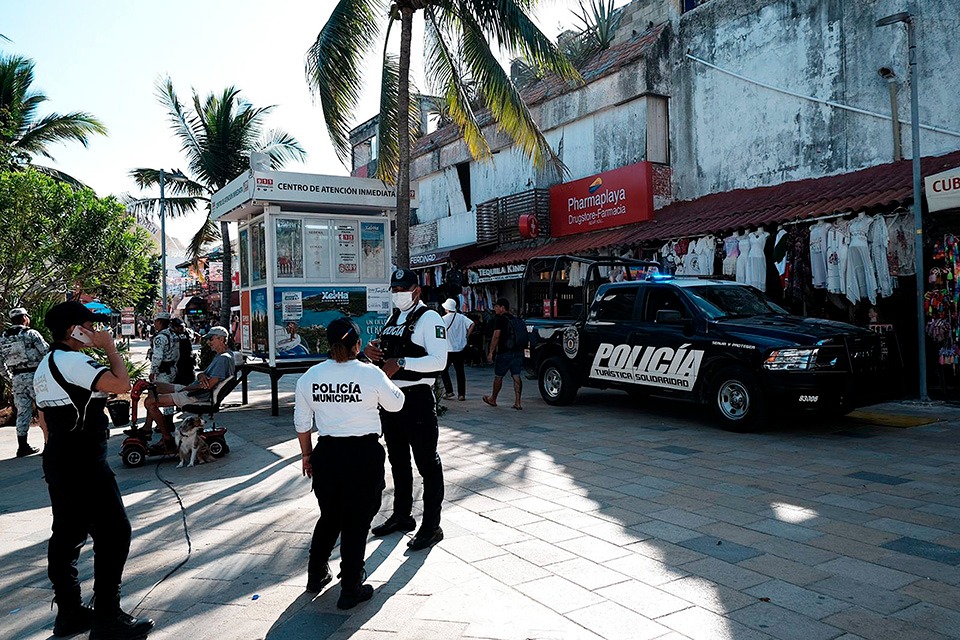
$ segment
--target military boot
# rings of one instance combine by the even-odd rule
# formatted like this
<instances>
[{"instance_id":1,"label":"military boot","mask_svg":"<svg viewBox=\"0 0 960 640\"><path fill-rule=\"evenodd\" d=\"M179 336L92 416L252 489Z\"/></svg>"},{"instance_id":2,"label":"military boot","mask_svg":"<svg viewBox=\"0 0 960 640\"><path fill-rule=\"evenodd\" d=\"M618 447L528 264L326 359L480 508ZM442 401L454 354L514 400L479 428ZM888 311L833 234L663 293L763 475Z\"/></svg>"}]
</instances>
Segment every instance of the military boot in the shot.
<instances>
[{"instance_id":1,"label":"military boot","mask_svg":"<svg viewBox=\"0 0 960 640\"><path fill-rule=\"evenodd\" d=\"M65 593L57 592L54 599L57 604L57 614L53 630L54 637L66 637L87 631L91 628L94 613L93 609L82 603L79 589L74 589Z\"/></svg>"},{"instance_id":2,"label":"military boot","mask_svg":"<svg viewBox=\"0 0 960 640\"><path fill-rule=\"evenodd\" d=\"M332 575L327 561L320 562L311 558L308 565L308 575L306 587L306 591L310 593L319 593L328 584L332 581Z\"/></svg>"},{"instance_id":3,"label":"military boot","mask_svg":"<svg viewBox=\"0 0 960 640\"><path fill-rule=\"evenodd\" d=\"M118 590L115 594L111 593L105 597L98 595L95 599L95 606L92 626L89 640L141 640L147 636L154 626L154 621L149 618L138 619L124 612L120 606L120 594Z\"/></svg>"},{"instance_id":4,"label":"military boot","mask_svg":"<svg viewBox=\"0 0 960 640\"><path fill-rule=\"evenodd\" d=\"M25 457L39 453L39 449L28 444L27 440L27 436L17 436L18 442L18 449L16 453L16 457Z\"/></svg>"}]
</instances>

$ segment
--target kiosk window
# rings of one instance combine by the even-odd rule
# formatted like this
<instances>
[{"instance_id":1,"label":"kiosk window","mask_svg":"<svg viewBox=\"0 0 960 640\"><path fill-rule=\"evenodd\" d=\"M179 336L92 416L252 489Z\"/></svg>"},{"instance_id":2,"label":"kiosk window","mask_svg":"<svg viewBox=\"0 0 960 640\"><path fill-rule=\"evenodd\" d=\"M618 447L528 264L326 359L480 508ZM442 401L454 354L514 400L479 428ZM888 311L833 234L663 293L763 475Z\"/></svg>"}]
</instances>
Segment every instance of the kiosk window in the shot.
<instances>
[{"instance_id":1,"label":"kiosk window","mask_svg":"<svg viewBox=\"0 0 960 640\"><path fill-rule=\"evenodd\" d=\"M241 286L248 287L250 283L249 254L249 229L242 229L239 233L239 254L240 264Z\"/></svg>"},{"instance_id":2,"label":"kiosk window","mask_svg":"<svg viewBox=\"0 0 960 640\"><path fill-rule=\"evenodd\" d=\"M330 220L308 220L305 224L305 233L306 243L305 260L306 276L308 280L330 281L332 275L330 267Z\"/></svg>"},{"instance_id":3,"label":"kiosk window","mask_svg":"<svg viewBox=\"0 0 960 640\"><path fill-rule=\"evenodd\" d=\"M276 223L276 274L278 278L303 278L304 274L303 263L303 244L302 221L298 219L289 219L277 218Z\"/></svg>"},{"instance_id":4,"label":"kiosk window","mask_svg":"<svg viewBox=\"0 0 960 640\"><path fill-rule=\"evenodd\" d=\"M251 280L253 285L265 283L267 279L266 264L266 254L265 247L266 243L264 223L262 221L254 223L250 228L251 234Z\"/></svg>"},{"instance_id":5,"label":"kiosk window","mask_svg":"<svg viewBox=\"0 0 960 640\"><path fill-rule=\"evenodd\" d=\"M593 320L602 321L631 321L634 317L634 309L637 293L636 288L614 288L607 291L595 306L591 315Z\"/></svg>"},{"instance_id":6,"label":"kiosk window","mask_svg":"<svg viewBox=\"0 0 960 640\"><path fill-rule=\"evenodd\" d=\"M642 321L647 322L655 322L658 310L671 310L680 312L681 318L690 318L689 312L679 295L674 289L654 287L648 290Z\"/></svg>"}]
</instances>

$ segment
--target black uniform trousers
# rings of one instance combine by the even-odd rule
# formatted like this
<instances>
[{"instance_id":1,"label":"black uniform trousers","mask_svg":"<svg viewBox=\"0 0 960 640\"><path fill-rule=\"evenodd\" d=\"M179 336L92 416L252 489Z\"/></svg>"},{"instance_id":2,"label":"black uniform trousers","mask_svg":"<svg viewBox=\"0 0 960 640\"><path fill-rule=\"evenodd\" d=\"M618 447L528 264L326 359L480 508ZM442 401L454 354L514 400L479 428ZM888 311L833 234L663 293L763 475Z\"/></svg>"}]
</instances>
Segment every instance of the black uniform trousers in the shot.
<instances>
[{"instance_id":1,"label":"black uniform trousers","mask_svg":"<svg viewBox=\"0 0 960 640\"><path fill-rule=\"evenodd\" d=\"M421 527L428 530L439 526L441 506L444 494L442 465L438 452L438 426L432 384L418 384L401 388L405 396L403 408L398 412L379 412L395 489L393 513L402 517L411 515L413 499L413 485L411 455L423 480L423 516Z\"/></svg>"},{"instance_id":2,"label":"black uniform trousers","mask_svg":"<svg viewBox=\"0 0 960 640\"><path fill-rule=\"evenodd\" d=\"M442 380L446 393L453 393L453 386L449 372L449 368L452 364L456 374L457 396L465 396L465 372L464 368L465 356L465 351L451 352L448 355L447 367L445 367L442 373Z\"/></svg>"},{"instance_id":3,"label":"black uniform trousers","mask_svg":"<svg viewBox=\"0 0 960 640\"><path fill-rule=\"evenodd\" d=\"M66 602L80 592L77 563L88 535L93 538L95 591L105 598L115 598L120 586L123 569L130 549L131 527L114 474L106 461L106 443L85 441L60 434L52 430L43 455L43 469L51 501L53 515L52 532L48 547L48 575L59 601Z\"/></svg>"},{"instance_id":4,"label":"black uniform trousers","mask_svg":"<svg viewBox=\"0 0 960 640\"><path fill-rule=\"evenodd\" d=\"M313 489L318 501L321 515L315 527L310 552L310 570L315 571L328 561L339 535L341 552L341 584L351 584L362 579L366 540L372 520L380 508L384 487L385 453L376 433L363 436L343 437L320 436L310 459L313 470Z\"/></svg>"}]
</instances>

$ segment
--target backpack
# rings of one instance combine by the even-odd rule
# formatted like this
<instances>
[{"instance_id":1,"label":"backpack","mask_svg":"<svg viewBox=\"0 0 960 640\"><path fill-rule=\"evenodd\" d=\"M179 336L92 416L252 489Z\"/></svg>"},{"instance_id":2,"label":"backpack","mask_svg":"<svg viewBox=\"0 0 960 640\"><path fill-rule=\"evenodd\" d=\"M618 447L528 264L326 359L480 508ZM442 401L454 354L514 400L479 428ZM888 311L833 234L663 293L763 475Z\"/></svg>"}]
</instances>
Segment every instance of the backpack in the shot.
<instances>
[{"instance_id":1,"label":"backpack","mask_svg":"<svg viewBox=\"0 0 960 640\"><path fill-rule=\"evenodd\" d=\"M507 319L508 323L508 330L506 338L506 349L510 351L517 351L526 349L529 344L529 337L525 323L522 318L514 315L508 315Z\"/></svg>"}]
</instances>

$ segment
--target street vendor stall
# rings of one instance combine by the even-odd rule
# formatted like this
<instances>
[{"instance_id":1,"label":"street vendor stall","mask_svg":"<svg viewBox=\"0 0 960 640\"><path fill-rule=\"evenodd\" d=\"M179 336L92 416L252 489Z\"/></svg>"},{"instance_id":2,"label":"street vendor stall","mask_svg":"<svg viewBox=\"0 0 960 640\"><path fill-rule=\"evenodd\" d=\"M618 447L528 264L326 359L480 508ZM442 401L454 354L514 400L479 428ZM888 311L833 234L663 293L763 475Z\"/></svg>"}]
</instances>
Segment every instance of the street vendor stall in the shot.
<instances>
[{"instance_id":1,"label":"street vendor stall","mask_svg":"<svg viewBox=\"0 0 960 640\"><path fill-rule=\"evenodd\" d=\"M377 335L391 311L389 284L392 261L390 237L390 215L397 202L394 188L374 179L249 170L216 193L212 202L212 219L239 223L241 350L248 360L260 359L247 367L271 375L274 416L277 412L276 390L278 377L290 372L301 372L326 357L328 348L325 328L335 317L350 316L359 326L365 343Z\"/></svg>"}]
</instances>

